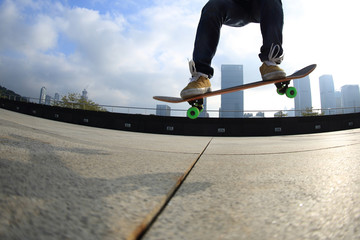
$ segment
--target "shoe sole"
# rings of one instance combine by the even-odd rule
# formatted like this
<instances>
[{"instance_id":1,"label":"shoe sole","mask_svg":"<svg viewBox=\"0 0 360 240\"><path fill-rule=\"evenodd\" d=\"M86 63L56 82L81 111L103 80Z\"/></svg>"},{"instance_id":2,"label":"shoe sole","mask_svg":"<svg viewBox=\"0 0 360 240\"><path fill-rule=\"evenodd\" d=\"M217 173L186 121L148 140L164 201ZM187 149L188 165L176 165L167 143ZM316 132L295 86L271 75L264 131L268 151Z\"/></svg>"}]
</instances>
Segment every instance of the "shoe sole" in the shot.
<instances>
[{"instance_id":1,"label":"shoe sole","mask_svg":"<svg viewBox=\"0 0 360 240\"><path fill-rule=\"evenodd\" d=\"M182 91L181 94L180 93L182 99L185 99L190 97L199 95L204 94L208 92L211 92L211 88L197 88L195 89L190 89Z\"/></svg>"},{"instance_id":2,"label":"shoe sole","mask_svg":"<svg viewBox=\"0 0 360 240\"><path fill-rule=\"evenodd\" d=\"M272 80L284 78L286 77L286 73L282 71L276 71L278 72L273 72L265 74L262 77L262 79L266 81L267 80Z\"/></svg>"}]
</instances>

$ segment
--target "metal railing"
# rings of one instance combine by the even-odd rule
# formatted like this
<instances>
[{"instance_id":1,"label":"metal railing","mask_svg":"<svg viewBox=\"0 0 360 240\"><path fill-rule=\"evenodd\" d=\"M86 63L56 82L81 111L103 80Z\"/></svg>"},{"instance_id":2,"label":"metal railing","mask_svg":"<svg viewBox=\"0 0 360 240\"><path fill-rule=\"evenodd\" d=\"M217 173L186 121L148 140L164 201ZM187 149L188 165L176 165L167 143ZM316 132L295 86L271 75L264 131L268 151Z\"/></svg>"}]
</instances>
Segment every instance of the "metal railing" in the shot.
<instances>
[{"instance_id":1,"label":"metal railing","mask_svg":"<svg viewBox=\"0 0 360 240\"><path fill-rule=\"evenodd\" d=\"M355 107L341 108L319 109L289 110L256 110L234 111L212 110L207 110L199 117L209 117L213 118L224 117L251 118L281 117L314 116L325 115L344 114L360 112L360 106L353 106ZM116 113L134 114L151 115L156 115L157 109L155 108L135 107L123 106L101 105L96 105L104 111ZM0 95L0 98L8 99L8 100L25 102L48 105L53 106L61 106L62 101L54 101L39 103L40 98L22 97L11 95ZM170 116L186 117L187 109L170 109ZM85 105L74 102L67 106L67 108L78 109L86 109ZM163 112L165 110L160 110Z\"/></svg>"}]
</instances>

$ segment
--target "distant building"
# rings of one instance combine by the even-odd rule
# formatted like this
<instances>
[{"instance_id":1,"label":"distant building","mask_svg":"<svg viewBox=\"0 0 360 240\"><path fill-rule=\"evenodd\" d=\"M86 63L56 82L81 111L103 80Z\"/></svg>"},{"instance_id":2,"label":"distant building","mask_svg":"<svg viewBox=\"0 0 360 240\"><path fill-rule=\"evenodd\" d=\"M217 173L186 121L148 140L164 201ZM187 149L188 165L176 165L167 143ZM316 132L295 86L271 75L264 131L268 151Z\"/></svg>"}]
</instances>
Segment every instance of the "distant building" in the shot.
<instances>
[{"instance_id":1,"label":"distant building","mask_svg":"<svg viewBox=\"0 0 360 240\"><path fill-rule=\"evenodd\" d=\"M335 109L336 114L342 114L343 112L342 106L341 91L335 91L335 97L336 111Z\"/></svg>"},{"instance_id":2,"label":"distant building","mask_svg":"<svg viewBox=\"0 0 360 240\"><path fill-rule=\"evenodd\" d=\"M39 104L45 104L46 94L46 88L44 87L42 87L40 93Z\"/></svg>"},{"instance_id":3,"label":"distant building","mask_svg":"<svg viewBox=\"0 0 360 240\"><path fill-rule=\"evenodd\" d=\"M243 113L243 118L253 118L253 113L245 113L244 115Z\"/></svg>"},{"instance_id":4,"label":"distant building","mask_svg":"<svg viewBox=\"0 0 360 240\"><path fill-rule=\"evenodd\" d=\"M55 104L56 103L60 101L60 97L59 93L55 93L54 100Z\"/></svg>"},{"instance_id":5,"label":"distant building","mask_svg":"<svg viewBox=\"0 0 360 240\"><path fill-rule=\"evenodd\" d=\"M45 100L45 105L52 105L52 97L50 95L46 95Z\"/></svg>"},{"instance_id":6,"label":"distant building","mask_svg":"<svg viewBox=\"0 0 360 240\"><path fill-rule=\"evenodd\" d=\"M88 93L85 88L82 92L82 99L86 100L87 101L88 100L88 96L87 95Z\"/></svg>"},{"instance_id":7,"label":"distant building","mask_svg":"<svg viewBox=\"0 0 360 240\"><path fill-rule=\"evenodd\" d=\"M333 109L336 108L336 100L334 84L332 75L324 75L319 78L320 90L321 104L321 108L324 114L326 115L335 114L337 110Z\"/></svg>"},{"instance_id":8,"label":"distant building","mask_svg":"<svg viewBox=\"0 0 360 240\"><path fill-rule=\"evenodd\" d=\"M199 117L205 118L209 118L209 115L207 111L207 98L204 98L203 107L203 111L200 113Z\"/></svg>"},{"instance_id":9,"label":"distant building","mask_svg":"<svg viewBox=\"0 0 360 240\"><path fill-rule=\"evenodd\" d=\"M257 112L256 115L256 117L260 118L264 118L265 117L265 113L263 112Z\"/></svg>"},{"instance_id":10,"label":"distant building","mask_svg":"<svg viewBox=\"0 0 360 240\"><path fill-rule=\"evenodd\" d=\"M359 85L346 85L341 88L341 91L342 107L346 109L344 109L344 113L351 113L360 112L360 96Z\"/></svg>"},{"instance_id":11,"label":"distant building","mask_svg":"<svg viewBox=\"0 0 360 240\"><path fill-rule=\"evenodd\" d=\"M156 115L161 116L171 116L171 108L167 105L157 105L156 110Z\"/></svg>"},{"instance_id":12,"label":"distant building","mask_svg":"<svg viewBox=\"0 0 360 240\"><path fill-rule=\"evenodd\" d=\"M243 91L237 91L237 92L226 94L221 95L221 99L220 118L239 118L243 117L244 107L244 95ZM243 75L243 65L221 65L221 87L222 89L244 84Z\"/></svg>"},{"instance_id":13,"label":"distant building","mask_svg":"<svg viewBox=\"0 0 360 240\"><path fill-rule=\"evenodd\" d=\"M311 91L310 80L309 76L304 77L306 78L298 79L294 80L294 85L297 90L297 95L294 99L295 103L295 116L302 116L303 111L304 112L308 109L312 109L312 102Z\"/></svg>"}]
</instances>

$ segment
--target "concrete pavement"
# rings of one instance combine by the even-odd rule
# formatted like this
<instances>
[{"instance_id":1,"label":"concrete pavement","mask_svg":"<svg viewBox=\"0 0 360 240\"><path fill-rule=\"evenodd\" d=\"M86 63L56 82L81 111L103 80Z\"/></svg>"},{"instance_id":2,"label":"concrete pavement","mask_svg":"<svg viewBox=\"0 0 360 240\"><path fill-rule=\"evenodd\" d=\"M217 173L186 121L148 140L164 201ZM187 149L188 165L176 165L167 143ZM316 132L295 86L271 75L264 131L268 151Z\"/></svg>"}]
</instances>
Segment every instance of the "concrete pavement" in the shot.
<instances>
[{"instance_id":1,"label":"concrete pavement","mask_svg":"<svg viewBox=\"0 0 360 240\"><path fill-rule=\"evenodd\" d=\"M140 236L144 239L360 239L360 129L355 130L320 134L274 137L232 138L189 137L123 132L68 124L41 119L0 109L0 239L132 239Z\"/></svg>"}]
</instances>

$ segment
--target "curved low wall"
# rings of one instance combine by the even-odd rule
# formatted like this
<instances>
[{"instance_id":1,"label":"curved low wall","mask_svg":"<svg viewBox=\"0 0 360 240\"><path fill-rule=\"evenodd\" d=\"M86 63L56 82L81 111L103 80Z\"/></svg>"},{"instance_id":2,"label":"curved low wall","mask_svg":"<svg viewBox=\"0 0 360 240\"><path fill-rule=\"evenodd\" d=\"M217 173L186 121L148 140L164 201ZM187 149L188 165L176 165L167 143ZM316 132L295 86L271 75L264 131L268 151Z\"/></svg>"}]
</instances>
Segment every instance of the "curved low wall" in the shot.
<instances>
[{"instance_id":1,"label":"curved low wall","mask_svg":"<svg viewBox=\"0 0 360 240\"><path fill-rule=\"evenodd\" d=\"M200 118L193 120L182 117L166 117L150 115L123 114L117 113L88 111L71 109L16 101L12 101L5 99L0 99L0 107L8 110L52 120L89 126L120 130L148 133L167 134L197 136L267 136L314 133L351 129L360 127L360 113L324 116L306 117L265 118L245 118L235 119L231 118L227 119L221 118Z\"/></svg>"}]
</instances>

